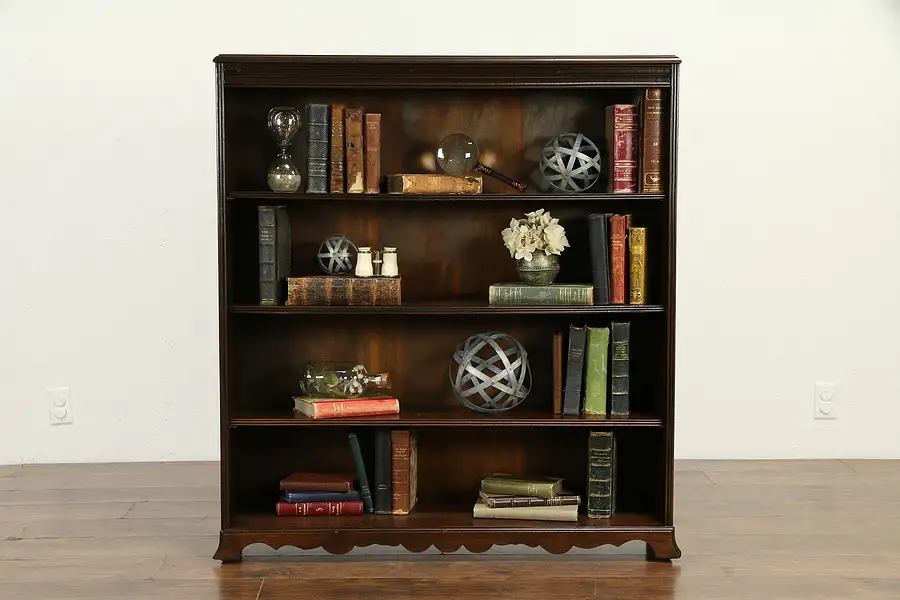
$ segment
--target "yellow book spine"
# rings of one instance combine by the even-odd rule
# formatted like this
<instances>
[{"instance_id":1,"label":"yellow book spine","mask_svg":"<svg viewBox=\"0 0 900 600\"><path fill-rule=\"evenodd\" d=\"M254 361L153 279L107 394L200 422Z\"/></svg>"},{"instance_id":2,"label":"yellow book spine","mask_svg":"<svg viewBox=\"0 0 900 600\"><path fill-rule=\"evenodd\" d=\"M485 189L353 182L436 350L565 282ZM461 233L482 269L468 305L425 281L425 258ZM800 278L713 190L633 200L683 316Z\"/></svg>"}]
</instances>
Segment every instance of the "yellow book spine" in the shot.
<instances>
[{"instance_id":1,"label":"yellow book spine","mask_svg":"<svg viewBox=\"0 0 900 600\"><path fill-rule=\"evenodd\" d=\"M629 303L639 305L646 304L646 281L647 277L646 258L646 228L642 227L632 227L628 229L629 235L630 267L630 288Z\"/></svg>"}]
</instances>

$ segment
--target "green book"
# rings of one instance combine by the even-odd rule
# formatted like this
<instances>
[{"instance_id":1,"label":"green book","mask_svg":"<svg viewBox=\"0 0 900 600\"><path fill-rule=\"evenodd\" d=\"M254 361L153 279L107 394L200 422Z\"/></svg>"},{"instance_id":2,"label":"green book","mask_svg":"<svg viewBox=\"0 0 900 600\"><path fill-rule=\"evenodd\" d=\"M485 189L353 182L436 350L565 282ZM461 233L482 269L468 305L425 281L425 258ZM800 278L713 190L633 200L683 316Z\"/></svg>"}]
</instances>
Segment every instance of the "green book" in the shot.
<instances>
[{"instance_id":1,"label":"green book","mask_svg":"<svg viewBox=\"0 0 900 600\"><path fill-rule=\"evenodd\" d=\"M503 494L547 498L554 498L562 491L562 478L550 477L522 476L500 473L494 473L481 480L481 492L489 494Z\"/></svg>"},{"instance_id":2,"label":"green book","mask_svg":"<svg viewBox=\"0 0 900 600\"><path fill-rule=\"evenodd\" d=\"M593 305L594 289L592 284L552 284L544 286L519 283L500 283L489 286L489 304L505 306L551 306L555 305L568 306Z\"/></svg>"},{"instance_id":3,"label":"green book","mask_svg":"<svg viewBox=\"0 0 900 600\"><path fill-rule=\"evenodd\" d=\"M588 327L588 334L584 374L584 414L607 415L607 396L608 364L610 329L606 327Z\"/></svg>"}]
</instances>

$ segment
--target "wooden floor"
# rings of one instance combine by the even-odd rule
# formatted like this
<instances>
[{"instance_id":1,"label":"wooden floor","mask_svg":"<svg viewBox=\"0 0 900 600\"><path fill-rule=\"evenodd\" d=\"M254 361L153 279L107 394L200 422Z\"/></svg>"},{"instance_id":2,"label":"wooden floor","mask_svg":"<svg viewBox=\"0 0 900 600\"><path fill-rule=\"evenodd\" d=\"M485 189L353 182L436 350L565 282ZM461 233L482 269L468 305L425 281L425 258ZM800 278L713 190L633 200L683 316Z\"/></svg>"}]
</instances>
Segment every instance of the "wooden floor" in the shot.
<instances>
[{"instance_id":1,"label":"wooden floor","mask_svg":"<svg viewBox=\"0 0 900 600\"><path fill-rule=\"evenodd\" d=\"M251 547L242 564L222 566L210 557L216 549L219 522L218 465L206 463L0 466L0 599L226 599L230 600L494 598L523 599L569 598L648 599L851 599L900 598L900 461L718 462L677 462L676 535L684 557L671 563L645 563L641 544L554 556L528 548L497 548L485 555L412 554L391 548L362 549L337 557L299 551L277 553L262 547Z\"/></svg>"}]
</instances>

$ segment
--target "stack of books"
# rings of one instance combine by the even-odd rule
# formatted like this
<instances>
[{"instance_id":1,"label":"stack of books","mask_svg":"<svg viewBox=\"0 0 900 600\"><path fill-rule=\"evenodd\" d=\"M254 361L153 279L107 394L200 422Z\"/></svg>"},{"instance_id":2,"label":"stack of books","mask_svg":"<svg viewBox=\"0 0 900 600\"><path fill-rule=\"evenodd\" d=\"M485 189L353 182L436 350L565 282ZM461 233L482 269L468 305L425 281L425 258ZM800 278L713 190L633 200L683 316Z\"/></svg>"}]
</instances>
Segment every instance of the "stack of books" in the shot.
<instances>
[{"instance_id":1,"label":"stack of books","mask_svg":"<svg viewBox=\"0 0 900 600\"><path fill-rule=\"evenodd\" d=\"M297 471L280 480L281 495L276 505L276 515L281 516L314 516L359 515L363 514L363 502L360 492L354 488L355 478L353 474L342 474L316 473Z\"/></svg>"},{"instance_id":2,"label":"stack of books","mask_svg":"<svg viewBox=\"0 0 900 600\"><path fill-rule=\"evenodd\" d=\"M537 520L552 521L577 521L581 497L563 489L563 479L552 477L520 476L500 473L494 473L482 479L478 499L473 510L473 517L479 518Z\"/></svg>"},{"instance_id":3,"label":"stack of books","mask_svg":"<svg viewBox=\"0 0 900 600\"><path fill-rule=\"evenodd\" d=\"M398 414L400 409L398 398L384 395L373 395L369 396L349 399L324 398L303 396L294 397L294 416L304 416L315 419Z\"/></svg>"}]
</instances>

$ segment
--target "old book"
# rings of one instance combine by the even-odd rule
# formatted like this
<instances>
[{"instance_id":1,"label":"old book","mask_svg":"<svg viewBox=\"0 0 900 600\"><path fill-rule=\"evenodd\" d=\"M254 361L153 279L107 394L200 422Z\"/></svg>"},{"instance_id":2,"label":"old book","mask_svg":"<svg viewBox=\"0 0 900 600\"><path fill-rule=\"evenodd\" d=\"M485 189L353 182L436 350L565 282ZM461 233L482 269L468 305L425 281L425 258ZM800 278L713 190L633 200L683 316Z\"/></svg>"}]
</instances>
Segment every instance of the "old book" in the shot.
<instances>
[{"instance_id":1,"label":"old book","mask_svg":"<svg viewBox=\"0 0 900 600\"><path fill-rule=\"evenodd\" d=\"M308 143L307 148L307 193L327 193L329 182L329 153L330 131L329 122L330 112L330 106L326 104L307 104Z\"/></svg>"},{"instance_id":2,"label":"old book","mask_svg":"<svg viewBox=\"0 0 900 600\"><path fill-rule=\"evenodd\" d=\"M481 491L479 493L480 498L488 508L505 508L539 506L547 506L580 505L581 500L580 496L568 491L562 490L558 495L553 498L543 498L528 496L524 496L500 494L492 494Z\"/></svg>"},{"instance_id":3,"label":"old book","mask_svg":"<svg viewBox=\"0 0 900 600\"><path fill-rule=\"evenodd\" d=\"M552 498L559 494L562 488L562 478L522 475L523 476L503 473L493 473L481 480L480 491L487 493L541 497L542 498Z\"/></svg>"},{"instance_id":4,"label":"old book","mask_svg":"<svg viewBox=\"0 0 900 600\"><path fill-rule=\"evenodd\" d=\"M326 501L304 502L290 502L278 501L276 504L276 516L327 516L350 515L361 515L363 512L363 502L358 500L352 500L348 501Z\"/></svg>"},{"instance_id":5,"label":"old book","mask_svg":"<svg viewBox=\"0 0 900 600\"><path fill-rule=\"evenodd\" d=\"M392 451L391 464L392 514L402 515L409 514L417 501L417 438L415 432L410 430L391 430L391 447Z\"/></svg>"},{"instance_id":6,"label":"old book","mask_svg":"<svg viewBox=\"0 0 900 600\"><path fill-rule=\"evenodd\" d=\"M479 498L473 509L473 518L511 519L554 521L562 521L573 522L578 520L578 505L573 505L496 508L490 508Z\"/></svg>"},{"instance_id":7,"label":"old book","mask_svg":"<svg viewBox=\"0 0 900 600\"><path fill-rule=\"evenodd\" d=\"M366 193L378 193L380 190L381 172L381 121L382 115L378 113L365 113L365 189Z\"/></svg>"},{"instance_id":8,"label":"old book","mask_svg":"<svg viewBox=\"0 0 900 600\"><path fill-rule=\"evenodd\" d=\"M347 193L364 193L365 189L364 180L365 163L364 158L364 135L363 112L362 108L345 108L345 166L346 188Z\"/></svg>"},{"instance_id":9,"label":"old book","mask_svg":"<svg viewBox=\"0 0 900 600\"><path fill-rule=\"evenodd\" d=\"M494 305L519 306L592 305L594 296L594 286L587 284L553 284L541 286L530 285L522 283L500 283L489 286L489 304Z\"/></svg>"},{"instance_id":10,"label":"old book","mask_svg":"<svg viewBox=\"0 0 900 600\"><path fill-rule=\"evenodd\" d=\"M367 513L374 513L374 507L373 498L365 465L357 435L353 432L348 432L348 437L351 453L356 470L359 489L362 499L364 510Z\"/></svg>"},{"instance_id":11,"label":"old book","mask_svg":"<svg viewBox=\"0 0 900 600\"><path fill-rule=\"evenodd\" d=\"M647 250L646 227L632 227L628 229L629 245L629 276L630 282L629 303L637 305L646 304L646 287L647 277L646 254Z\"/></svg>"},{"instance_id":12,"label":"old book","mask_svg":"<svg viewBox=\"0 0 900 600\"><path fill-rule=\"evenodd\" d=\"M588 219L588 228L592 275L592 279L594 290L594 305L605 305L610 303L609 243L608 230L608 213L591 213Z\"/></svg>"},{"instance_id":13,"label":"old book","mask_svg":"<svg viewBox=\"0 0 900 600\"><path fill-rule=\"evenodd\" d=\"M363 277L341 276L306 276L288 278L288 292L287 305L304 306L332 305L349 306L359 305L364 306L401 305L401 277Z\"/></svg>"},{"instance_id":14,"label":"old book","mask_svg":"<svg viewBox=\"0 0 900 600\"><path fill-rule=\"evenodd\" d=\"M585 327L572 325L569 330L569 338L563 404L563 415L579 416L581 412L582 384L584 369L584 360L587 331Z\"/></svg>"},{"instance_id":15,"label":"old book","mask_svg":"<svg viewBox=\"0 0 900 600\"><path fill-rule=\"evenodd\" d=\"M455 176L439 174L390 174L385 177L386 192L394 194L480 194L483 189L483 176Z\"/></svg>"},{"instance_id":16,"label":"old book","mask_svg":"<svg viewBox=\"0 0 900 600\"><path fill-rule=\"evenodd\" d=\"M291 262L291 234L289 217L285 206L258 206L258 253L259 275L259 305L278 305L285 301L285 281L290 274Z\"/></svg>"},{"instance_id":17,"label":"old book","mask_svg":"<svg viewBox=\"0 0 900 600\"><path fill-rule=\"evenodd\" d=\"M392 453L390 429L380 428L375 431L374 466L374 509L376 514L392 514L392 495L391 486L392 472L391 463Z\"/></svg>"},{"instance_id":18,"label":"old book","mask_svg":"<svg viewBox=\"0 0 900 600\"><path fill-rule=\"evenodd\" d=\"M628 416L630 412L630 382L629 378L630 332L630 322L612 322L611 329L610 392L610 415L615 416Z\"/></svg>"},{"instance_id":19,"label":"old book","mask_svg":"<svg viewBox=\"0 0 900 600\"><path fill-rule=\"evenodd\" d=\"M608 192L617 193L636 193L637 189L638 114L637 104L617 104L606 107L606 129L609 160L611 164L608 177Z\"/></svg>"},{"instance_id":20,"label":"old book","mask_svg":"<svg viewBox=\"0 0 900 600\"><path fill-rule=\"evenodd\" d=\"M584 414L606 416L608 409L607 395L608 375L607 363L609 352L609 340L610 330L606 327L588 327L587 344L585 363L584 392Z\"/></svg>"},{"instance_id":21,"label":"old book","mask_svg":"<svg viewBox=\"0 0 900 600\"><path fill-rule=\"evenodd\" d=\"M287 491L316 491L339 492L349 492L353 490L354 475L347 473L317 473L302 471L295 471L280 480L280 490Z\"/></svg>"},{"instance_id":22,"label":"old book","mask_svg":"<svg viewBox=\"0 0 900 600\"><path fill-rule=\"evenodd\" d=\"M615 304L626 304L626 235L629 217L625 215L611 215L609 224L610 244L610 303Z\"/></svg>"},{"instance_id":23,"label":"old book","mask_svg":"<svg viewBox=\"0 0 900 600\"><path fill-rule=\"evenodd\" d=\"M564 336L564 332L556 332L553 336L552 352L553 368L553 377L552 408L554 414L562 414L563 392L564 383L563 376L563 358Z\"/></svg>"},{"instance_id":24,"label":"old book","mask_svg":"<svg viewBox=\"0 0 900 600\"><path fill-rule=\"evenodd\" d=\"M376 399L370 398L346 400L338 400L309 402L295 397L294 414L316 419L335 418L344 417L399 414L399 402L397 398L390 398Z\"/></svg>"},{"instance_id":25,"label":"old book","mask_svg":"<svg viewBox=\"0 0 900 600\"><path fill-rule=\"evenodd\" d=\"M355 490L348 492L310 491L294 491L286 490L281 492L281 499L285 502L329 502L352 501L362 500L359 492Z\"/></svg>"},{"instance_id":26,"label":"old book","mask_svg":"<svg viewBox=\"0 0 900 600\"><path fill-rule=\"evenodd\" d=\"M344 106L341 104L335 104L331 106L331 120L330 124L331 130L330 155L330 189L331 193L345 193L344 156L345 156L344 125Z\"/></svg>"},{"instance_id":27,"label":"old book","mask_svg":"<svg viewBox=\"0 0 900 600\"><path fill-rule=\"evenodd\" d=\"M663 172L661 164L662 148L662 90L658 88L645 89L642 101L642 132L641 155L641 193L663 193Z\"/></svg>"},{"instance_id":28,"label":"old book","mask_svg":"<svg viewBox=\"0 0 900 600\"><path fill-rule=\"evenodd\" d=\"M609 518L614 514L616 506L615 491L615 479L616 455L614 434L610 431L606 432L592 431L589 435L589 449L587 483L587 517L592 518Z\"/></svg>"}]
</instances>

